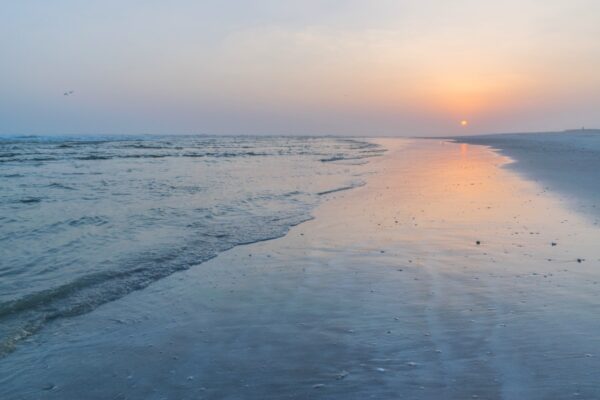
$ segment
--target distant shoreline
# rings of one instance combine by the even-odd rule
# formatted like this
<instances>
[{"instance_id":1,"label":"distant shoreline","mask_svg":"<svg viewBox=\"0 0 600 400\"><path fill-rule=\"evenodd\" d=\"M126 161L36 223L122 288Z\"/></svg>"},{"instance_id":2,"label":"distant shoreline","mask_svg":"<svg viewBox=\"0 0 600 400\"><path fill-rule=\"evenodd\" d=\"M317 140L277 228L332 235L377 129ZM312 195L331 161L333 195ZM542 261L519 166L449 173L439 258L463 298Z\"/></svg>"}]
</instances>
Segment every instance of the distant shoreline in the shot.
<instances>
[{"instance_id":1,"label":"distant shoreline","mask_svg":"<svg viewBox=\"0 0 600 400\"><path fill-rule=\"evenodd\" d=\"M545 189L556 193L568 203L571 208L593 218L596 224L600 219L600 177L597 173L600 169L600 129L586 129L557 132L509 134L501 134L447 137L446 139L459 143L478 145L484 145L513 159L515 162L507 166L527 178L538 182L543 185Z\"/></svg>"}]
</instances>

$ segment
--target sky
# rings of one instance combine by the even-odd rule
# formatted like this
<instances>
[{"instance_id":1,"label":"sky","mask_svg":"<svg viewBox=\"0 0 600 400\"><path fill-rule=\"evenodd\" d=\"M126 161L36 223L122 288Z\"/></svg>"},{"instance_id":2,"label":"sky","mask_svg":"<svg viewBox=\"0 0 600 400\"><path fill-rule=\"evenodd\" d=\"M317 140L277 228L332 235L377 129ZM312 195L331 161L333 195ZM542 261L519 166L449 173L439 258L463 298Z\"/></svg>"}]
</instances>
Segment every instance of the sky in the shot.
<instances>
[{"instance_id":1,"label":"sky","mask_svg":"<svg viewBox=\"0 0 600 400\"><path fill-rule=\"evenodd\" d=\"M594 0L372 0L368 1L196 0L85 0L0 1L0 134L298 134L305 135L418 136L559 130L580 127L600 127L600 1Z\"/></svg>"}]
</instances>

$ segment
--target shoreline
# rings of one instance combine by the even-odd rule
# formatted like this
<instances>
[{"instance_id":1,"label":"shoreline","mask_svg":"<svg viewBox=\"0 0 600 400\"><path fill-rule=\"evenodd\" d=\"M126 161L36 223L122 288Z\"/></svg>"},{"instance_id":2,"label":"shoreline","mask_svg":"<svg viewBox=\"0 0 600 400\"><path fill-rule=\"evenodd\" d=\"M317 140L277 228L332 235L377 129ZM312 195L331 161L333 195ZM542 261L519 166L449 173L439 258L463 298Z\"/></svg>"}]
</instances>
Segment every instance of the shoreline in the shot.
<instances>
[{"instance_id":1,"label":"shoreline","mask_svg":"<svg viewBox=\"0 0 600 400\"><path fill-rule=\"evenodd\" d=\"M600 130L578 130L561 132L509 134L497 134L474 136L460 136L449 138L459 143L465 143L477 145L485 145L514 160L508 168L517 172L527 179L540 183L544 188L563 199L568 206L589 217L593 218L596 224L600 224L600 191L596 188L600 187L600 179L595 172L600 170Z\"/></svg>"},{"instance_id":2,"label":"shoreline","mask_svg":"<svg viewBox=\"0 0 600 400\"><path fill-rule=\"evenodd\" d=\"M477 398L535 399L598 396L600 389L593 372L600 368L598 349L600 322L593 317L600 303L598 295L599 229L571 211L537 185L503 168L508 160L484 147L433 140L380 139L390 151L370 162L379 172L366 178L366 186L334 193L313 211L313 219L292 228L284 237L236 247L186 271L179 272L82 316L57 321L0 362L0 392L3 398L202 398L240 397L261 399L298 398Z\"/></svg>"},{"instance_id":3,"label":"shoreline","mask_svg":"<svg viewBox=\"0 0 600 400\"><path fill-rule=\"evenodd\" d=\"M291 138L276 140L272 138L213 138L207 141L198 137L158 138L153 141L131 135L117 141L89 139L66 141L62 138L41 138L37 141L24 140L0 161L8 169L1 175L12 182L0 202L1 237L4 246L0 285L0 357L11 351L18 343L45 327L47 321L83 314L173 273L205 261L234 246L283 236L292 226L311 218L310 213L323 199L323 194L360 184L363 159L379 154L380 150L371 143L355 139Z\"/></svg>"}]
</instances>

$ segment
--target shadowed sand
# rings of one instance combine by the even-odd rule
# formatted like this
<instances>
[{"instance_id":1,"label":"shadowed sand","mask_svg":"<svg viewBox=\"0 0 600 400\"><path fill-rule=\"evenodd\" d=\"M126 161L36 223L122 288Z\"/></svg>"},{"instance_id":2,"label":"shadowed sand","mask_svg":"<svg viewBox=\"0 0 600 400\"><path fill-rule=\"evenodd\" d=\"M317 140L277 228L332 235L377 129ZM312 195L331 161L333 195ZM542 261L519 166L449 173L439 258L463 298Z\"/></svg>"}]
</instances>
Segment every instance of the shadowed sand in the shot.
<instances>
[{"instance_id":1,"label":"shadowed sand","mask_svg":"<svg viewBox=\"0 0 600 400\"><path fill-rule=\"evenodd\" d=\"M555 399L600 397L600 319L596 316L600 306L600 230L584 217L573 212L539 186L502 167L510 160L484 147L430 140L381 140L390 151L368 165L377 171L362 188L329 194L329 199L314 212L315 219L294 228L283 238L235 248L200 266L171 276L83 316L59 321L0 361L0 397L4 399L72 398L217 399L385 399Z\"/></svg>"}]
</instances>

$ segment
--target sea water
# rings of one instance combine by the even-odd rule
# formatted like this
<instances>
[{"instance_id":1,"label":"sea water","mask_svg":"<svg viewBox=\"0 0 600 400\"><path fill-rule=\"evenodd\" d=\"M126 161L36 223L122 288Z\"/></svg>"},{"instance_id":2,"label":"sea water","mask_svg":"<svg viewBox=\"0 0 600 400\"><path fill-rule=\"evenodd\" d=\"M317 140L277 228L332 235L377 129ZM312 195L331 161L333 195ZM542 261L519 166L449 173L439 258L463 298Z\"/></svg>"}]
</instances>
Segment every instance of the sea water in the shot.
<instances>
[{"instance_id":1,"label":"sea water","mask_svg":"<svg viewBox=\"0 0 600 400\"><path fill-rule=\"evenodd\" d=\"M290 227L309 219L311 209L329 193L361 184L364 170L356 167L384 151L380 147L362 140L319 137L122 136L118 137L36 137L0 137L0 355L11 351L19 341L33 334L50 321L84 313L178 271L197 265L234 246L278 237L285 234Z\"/></svg>"}]
</instances>

